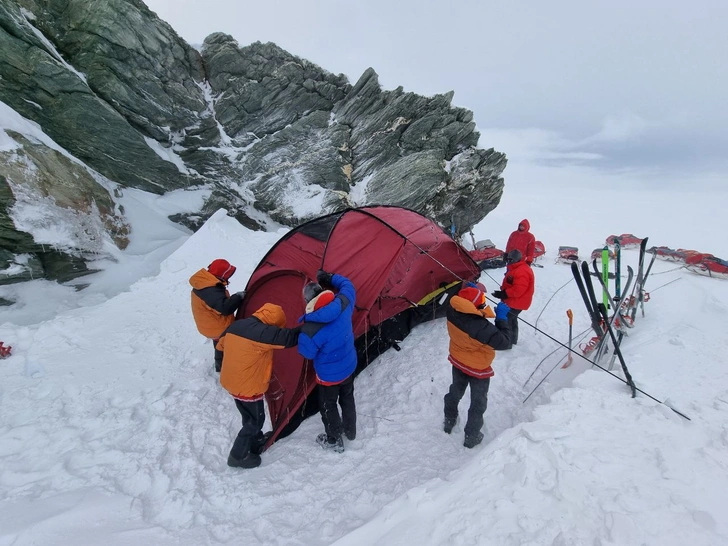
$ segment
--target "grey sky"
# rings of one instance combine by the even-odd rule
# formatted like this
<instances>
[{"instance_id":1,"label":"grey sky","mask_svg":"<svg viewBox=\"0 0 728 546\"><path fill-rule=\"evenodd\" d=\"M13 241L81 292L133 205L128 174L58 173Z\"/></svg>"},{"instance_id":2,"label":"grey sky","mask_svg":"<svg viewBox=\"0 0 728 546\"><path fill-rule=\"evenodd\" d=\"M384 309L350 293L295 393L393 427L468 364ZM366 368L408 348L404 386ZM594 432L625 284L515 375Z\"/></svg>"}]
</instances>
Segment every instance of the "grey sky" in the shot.
<instances>
[{"instance_id":1,"label":"grey sky","mask_svg":"<svg viewBox=\"0 0 728 546\"><path fill-rule=\"evenodd\" d=\"M473 110L478 127L484 132L480 147L494 146L508 153L498 141L484 140L489 128L516 130L539 128L544 140L534 144L571 158L581 151L604 155L601 166L685 168L691 170L728 169L728 3L723 0L699 0L690 3L673 0L463 0L455 2L423 0L311 1L290 0L249 3L236 0L145 0L147 5L189 42L198 45L211 32L220 31L233 35L242 46L255 41L270 41L335 73L345 73L353 84L367 67L374 67L385 90L402 85L405 90L427 95L455 90L453 103Z\"/></svg>"}]
</instances>

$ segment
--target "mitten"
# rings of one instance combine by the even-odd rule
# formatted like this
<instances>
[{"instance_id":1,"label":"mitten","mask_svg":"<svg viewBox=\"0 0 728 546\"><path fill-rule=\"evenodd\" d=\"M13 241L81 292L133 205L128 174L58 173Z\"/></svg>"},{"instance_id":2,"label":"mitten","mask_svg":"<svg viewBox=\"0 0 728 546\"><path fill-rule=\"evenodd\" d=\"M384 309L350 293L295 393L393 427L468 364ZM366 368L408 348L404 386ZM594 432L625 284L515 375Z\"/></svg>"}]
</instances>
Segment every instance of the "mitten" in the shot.
<instances>
[{"instance_id":1,"label":"mitten","mask_svg":"<svg viewBox=\"0 0 728 546\"><path fill-rule=\"evenodd\" d=\"M317 281L320 285L324 285L331 286L333 274L327 272L321 269L317 271Z\"/></svg>"},{"instance_id":2,"label":"mitten","mask_svg":"<svg viewBox=\"0 0 728 546\"><path fill-rule=\"evenodd\" d=\"M239 296L242 300L245 297L246 293L246 291L244 290L242 291L240 291L234 294L235 296Z\"/></svg>"},{"instance_id":3,"label":"mitten","mask_svg":"<svg viewBox=\"0 0 728 546\"><path fill-rule=\"evenodd\" d=\"M501 301L496 307L495 313L496 315L496 320L507 320L507 318L510 308L507 304Z\"/></svg>"},{"instance_id":4,"label":"mitten","mask_svg":"<svg viewBox=\"0 0 728 546\"><path fill-rule=\"evenodd\" d=\"M497 290L492 292L492 296L499 299L503 300L507 299L507 295L505 291L501 290Z\"/></svg>"}]
</instances>

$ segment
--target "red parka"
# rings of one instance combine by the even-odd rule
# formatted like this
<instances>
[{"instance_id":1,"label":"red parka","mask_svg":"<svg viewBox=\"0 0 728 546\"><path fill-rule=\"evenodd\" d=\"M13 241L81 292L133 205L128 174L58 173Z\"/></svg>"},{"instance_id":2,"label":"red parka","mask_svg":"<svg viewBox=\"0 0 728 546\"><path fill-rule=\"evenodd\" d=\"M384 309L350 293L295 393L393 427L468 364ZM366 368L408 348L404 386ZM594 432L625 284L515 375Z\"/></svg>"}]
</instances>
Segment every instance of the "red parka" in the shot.
<instances>
[{"instance_id":1,"label":"red parka","mask_svg":"<svg viewBox=\"0 0 728 546\"><path fill-rule=\"evenodd\" d=\"M506 293L507 297L505 301L511 309L520 310L526 310L530 307L534 293L535 287L535 281L534 274L529 264L522 260L508 265L507 269L501 289Z\"/></svg>"},{"instance_id":2,"label":"red parka","mask_svg":"<svg viewBox=\"0 0 728 546\"><path fill-rule=\"evenodd\" d=\"M524 230L515 230L510 236L507 243L505 251L507 253L511 250L516 249L520 251L526 263L531 264L534 258L535 244L535 236L530 231L530 224L527 219L523 219L519 224L519 227L523 225Z\"/></svg>"}]
</instances>

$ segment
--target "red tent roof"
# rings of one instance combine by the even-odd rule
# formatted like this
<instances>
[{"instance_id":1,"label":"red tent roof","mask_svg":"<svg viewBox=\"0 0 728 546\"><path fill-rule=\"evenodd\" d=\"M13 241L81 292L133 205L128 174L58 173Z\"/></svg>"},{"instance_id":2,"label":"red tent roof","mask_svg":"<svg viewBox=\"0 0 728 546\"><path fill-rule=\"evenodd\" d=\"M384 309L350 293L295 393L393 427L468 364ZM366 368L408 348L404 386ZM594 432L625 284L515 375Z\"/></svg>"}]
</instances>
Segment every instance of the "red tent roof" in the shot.
<instances>
[{"instance_id":1,"label":"red tent roof","mask_svg":"<svg viewBox=\"0 0 728 546\"><path fill-rule=\"evenodd\" d=\"M330 214L298 226L279 240L258 265L248 283L245 297L237 314L238 318L249 316L265 303L274 303L282 306L286 314L288 327L294 327L304 313L303 286L315 278L318 268L349 277L357 291L356 306L353 318L354 335L358 338L382 322L411 307L444 284L460 279L473 280L479 277L480 269L465 250L434 222L414 211L393 206L369 206ZM276 350L270 387L266 395L274 433L271 442L277 437L316 386L312 365L294 349Z\"/></svg>"}]
</instances>

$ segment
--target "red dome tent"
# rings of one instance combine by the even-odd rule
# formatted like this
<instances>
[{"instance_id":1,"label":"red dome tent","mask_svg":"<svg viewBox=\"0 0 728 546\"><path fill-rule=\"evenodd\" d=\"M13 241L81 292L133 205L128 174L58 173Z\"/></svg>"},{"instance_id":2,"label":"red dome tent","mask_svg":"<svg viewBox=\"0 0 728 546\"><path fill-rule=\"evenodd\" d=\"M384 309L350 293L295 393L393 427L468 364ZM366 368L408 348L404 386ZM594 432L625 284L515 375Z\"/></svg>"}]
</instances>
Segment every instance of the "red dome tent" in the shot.
<instances>
[{"instance_id":1,"label":"red dome tent","mask_svg":"<svg viewBox=\"0 0 728 546\"><path fill-rule=\"evenodd\" d=\"M356 306L352 320L360 358L358 371L368 364L368 360L403 338L415 324L434 318L441 303L438 294L459 280L476 280L481 270L465 250L434 222L414 211L392 206L371 206L334 213L305 223L290 231L276 243L258 265L248 283L245 297L237 313L237 318L249 316L266 302L281 305L286 314L288 327L294 327L304 313L303 286L315 278L318 269L342 274L352 281L357 291ZM304 360L294 348L275 351L273 373L266 397L273 428L271 443L279 436L292 432L302 419L317 410L315 399L305 403L316 385L311 363Z\"/></svg>"}]
</instances>

